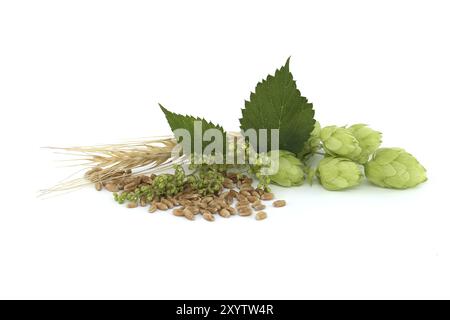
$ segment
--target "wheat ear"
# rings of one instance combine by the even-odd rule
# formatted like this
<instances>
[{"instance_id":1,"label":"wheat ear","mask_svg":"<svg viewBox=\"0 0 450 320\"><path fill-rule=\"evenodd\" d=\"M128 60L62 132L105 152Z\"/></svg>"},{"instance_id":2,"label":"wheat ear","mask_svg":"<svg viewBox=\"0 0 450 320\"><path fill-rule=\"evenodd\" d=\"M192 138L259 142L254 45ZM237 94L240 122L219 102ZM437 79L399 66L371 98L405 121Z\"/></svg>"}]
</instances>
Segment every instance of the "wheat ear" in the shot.
<instances>
[{"instance_id":1,"label":"wheat ear","mask_svg":"<svg viewBox=\"0 0 450 320\"><path fill-rule=\"evenodd\" d=\"M80 162L76 165L80 165L85 176L77 178L69 178L62 181L53 187L39 191L41 196L56 192L63 192L72 190L87 185L99 182L107 182L119 176L130 176L145 173L152 173L170 168L174 164L184 163L187 159L182 156L174 156L172 152L177 144L173 137L162 137L148 139L128 141L126 143L90 146L62 147L48 147L49 149L56 150L60 153L70 156L76 156L72 160Z\"/></svg>"}]
</instances>

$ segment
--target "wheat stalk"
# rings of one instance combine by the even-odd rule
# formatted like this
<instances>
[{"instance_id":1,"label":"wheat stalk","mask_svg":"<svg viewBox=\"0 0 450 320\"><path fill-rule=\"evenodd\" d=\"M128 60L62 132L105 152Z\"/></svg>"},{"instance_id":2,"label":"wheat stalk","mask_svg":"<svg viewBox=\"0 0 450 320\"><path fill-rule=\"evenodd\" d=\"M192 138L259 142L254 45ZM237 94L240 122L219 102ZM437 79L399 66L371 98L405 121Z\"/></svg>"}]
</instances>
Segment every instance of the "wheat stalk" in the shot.
<instances>
[{"instance_id":1,"label":"wheat stalk","mask_svg":"<svg viewBox=\"0 0 450 320\"><path fill-rule=\"evenodd\" d=\"M174 156L172 152L177 144L173 137L159 137L157 138L129 141L125 143L90 146L62 147L48 147L49 149L56 150L64 155L78 157L71 160L82 161L76 165L82 166L83 177L65 179L53 187L46 189L40 191L40 196L46 195L51 193L69 191L80 187L99 182L107 182L118 176L130 176L145 173L152 173L170 168L174 164L184 163L187 159L183 156Z\"/></svg>"}]
</instances>

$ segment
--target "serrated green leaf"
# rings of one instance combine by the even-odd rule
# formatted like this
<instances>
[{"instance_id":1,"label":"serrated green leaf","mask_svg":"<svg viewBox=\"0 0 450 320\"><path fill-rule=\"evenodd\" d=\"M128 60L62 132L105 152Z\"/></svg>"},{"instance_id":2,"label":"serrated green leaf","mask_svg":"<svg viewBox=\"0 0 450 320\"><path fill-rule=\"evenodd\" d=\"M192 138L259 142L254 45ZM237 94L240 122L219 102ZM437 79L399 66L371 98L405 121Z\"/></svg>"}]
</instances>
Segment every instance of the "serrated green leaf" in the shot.
<instances>
[{"instance_id":1,"label":"serrated green leaf","mask_svg":"<svg viewBox=\"0 0 450 320\"><path fill-rule=\"evenodd\" d=\"M160 108L164 113L172 131L179 129L183 129L187 130L190 134L191 138L191 152L194 153L194 141L195 137L194 126L195 121L198 121L201 125L201 130L202 138L206 130L211 129L217 129L221 132L223 139L223 145L225 149L226 135L225 130L221 126L214 124L202 118L195 117L188 115L182 115L174 113L168 110L159 104ZM202 150L212 142L210 141L202 141Z\"/></svg>"},{"instance_id":2,"label":"serrated green leaf","mask_svg":"<svg viewBox=\"0 0 450 320\"><path fill-rule=\"evenodd\" d=\"M289 70L289 58L285 65L276 71L274 76L270 75L264 80L258 83L254 93L251 93L249 101L245 101L245 107L242 111L242 118L240 119L241 129L245 131L249 129L279 129L279 149L291 151L296 154L302 150L305 143L308 139L315 123L313 105L308 102L307 98L303 97L297 88L291 72ZM271 148L270 132L268 134L268 152ZM256 149L258 146L252 146Z\"/></svg>"}]
</instances>

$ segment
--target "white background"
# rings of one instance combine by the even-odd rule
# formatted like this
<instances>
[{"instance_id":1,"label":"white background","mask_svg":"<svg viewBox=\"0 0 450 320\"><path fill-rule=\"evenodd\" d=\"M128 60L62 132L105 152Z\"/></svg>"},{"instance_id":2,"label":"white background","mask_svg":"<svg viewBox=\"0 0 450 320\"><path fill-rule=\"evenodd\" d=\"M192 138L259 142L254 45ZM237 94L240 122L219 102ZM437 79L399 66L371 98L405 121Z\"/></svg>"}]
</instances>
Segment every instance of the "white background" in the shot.
<instances>
[{"instance_id":1,"label":"white background","mask_svg":"<svg viewBox=\"0 0 450 320\"><path fill-rule=\"evenodd\" d=\"M1 1L0 6L0 83L1 137L0 298L255 298L450 298L450 250L448 118L450 78L449 1L164 1ZM415 155L428 170L429 181L416 189L401 191L381 189L365 184L356 189L343 192L327 192L318 185L274 190L289 203L284 209L268 209L269 218L261 223L249 218L222 219L210 224L202 220L191 222L165 213L149 214L143 209L130 210L115 204L108 192L98 193L90 188L46 200L36 199L37 191L71 174L76 168L61 168L54 155L39 147L113 143L126 139L171 133L156 102L160 102L173 111L203 116L231 130L238 130L240 109L257 82L283 64L291 56L291 69L302 93L314 103L318 120L323 124L367 123L384 133L384 146L401 146Z\"/></svg>"}]
</instances>

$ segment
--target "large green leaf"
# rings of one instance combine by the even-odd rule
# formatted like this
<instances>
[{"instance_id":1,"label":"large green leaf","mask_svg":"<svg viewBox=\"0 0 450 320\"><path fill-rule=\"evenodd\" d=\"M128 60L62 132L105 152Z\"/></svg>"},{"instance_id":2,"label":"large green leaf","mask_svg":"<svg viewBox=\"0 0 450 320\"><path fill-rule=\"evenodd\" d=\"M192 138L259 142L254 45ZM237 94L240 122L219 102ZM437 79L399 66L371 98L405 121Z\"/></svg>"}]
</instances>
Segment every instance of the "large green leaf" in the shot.
<instances>
[{"instance_id":1,"label":"large green leaf","mask_svg":"<svg viewBox=\"0 0 450 320\"><path fill-rule=\"evenodd\" d=\"M258 83L254 93L251 93L249 101L245 101L245 107L242 111L242 118L240 119L241 129L245 131L249 129L279 129L279 149L286 150L296 153L300 152L308 139L315 123L313 105L308 102L307 98L303 97L297 88L291 72L289 70L289 58L285 65L275 72L274 76L270 75L264 80ZM271 151L270 130L268 130L268 144L267 149ZM256 150L258 146L253 146Z\"/></svg>"},{"instance_id":2,"label":"large green leaf","mask_svg":"<svg viewBox=\"0 0 450 320\"><path fill-rule=\"evenodd\" d=\"M194 125L196 121L200 124L202 137L206 130L211 129L218 129L221 133L223 141L223 146L225 149L226 135L224 129L220 126L207 121L205 119L191 116L187 115L182 115L174 113L168 110L159 104L160 108L164 113L172 131L179 129L183 129L187 130L190 134L191 138L191 147L190 151L194 154ZM209 141L202 141L202 150L212 142Z\"/></svg>"}]
</instances>

